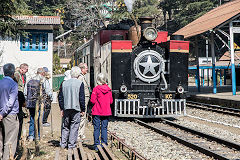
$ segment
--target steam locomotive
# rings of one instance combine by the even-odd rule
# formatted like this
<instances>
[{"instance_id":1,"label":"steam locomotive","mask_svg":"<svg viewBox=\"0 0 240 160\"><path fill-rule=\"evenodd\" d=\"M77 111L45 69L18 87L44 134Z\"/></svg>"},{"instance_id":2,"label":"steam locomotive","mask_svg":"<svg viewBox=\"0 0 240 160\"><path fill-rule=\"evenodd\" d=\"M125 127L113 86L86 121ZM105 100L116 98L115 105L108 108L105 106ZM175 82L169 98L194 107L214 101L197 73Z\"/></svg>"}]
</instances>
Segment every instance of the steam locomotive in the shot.
<instances>
[{"instance_id":1,"label":"steam locomotive","mask_svg":"<svg viewBox=\"0 0 240 160\"><path fill-rule=\"evenodd\" d=\"M114 103L112 107L113 115L119 117L153 118L180 116L185 114L186 110L186 93L188 89L188 64L189 42L183 40L184 37L180 35L171 35L168 41L168 32L164 31L157 31L156 28L152 27L152 17L141 17L139 26L136 21L130 28L117 29L113 27L101 30L90 40L78 48L75 52L73 58L73 65L77 65L81 62L87 63L91 73L87 75L87 79L91 87L96 86L96 76L101 72L107 76L108 84L111 88L113 93Z\"/></svg>"}]
</instances>

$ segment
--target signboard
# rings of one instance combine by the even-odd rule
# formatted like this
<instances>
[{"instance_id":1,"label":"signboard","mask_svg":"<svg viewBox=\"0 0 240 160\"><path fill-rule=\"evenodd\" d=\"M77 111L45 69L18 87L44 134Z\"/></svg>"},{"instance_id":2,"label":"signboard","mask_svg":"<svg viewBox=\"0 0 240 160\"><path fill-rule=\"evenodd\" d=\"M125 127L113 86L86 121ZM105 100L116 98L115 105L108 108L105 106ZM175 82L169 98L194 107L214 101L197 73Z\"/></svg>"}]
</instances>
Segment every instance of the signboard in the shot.
<instances>
[{"instance_id":1,"label":"signboard","mask_svg":"<svg viewBox=\"0 0 240 160\"><path fill-rule=\"evenodd\" d=\"M207 57L209 58L205 57L199 57L199 65L206 64L211 64L212 62L212 57ZM215 61L216 63L216 58Z\"/></svg>"}]
</instances>

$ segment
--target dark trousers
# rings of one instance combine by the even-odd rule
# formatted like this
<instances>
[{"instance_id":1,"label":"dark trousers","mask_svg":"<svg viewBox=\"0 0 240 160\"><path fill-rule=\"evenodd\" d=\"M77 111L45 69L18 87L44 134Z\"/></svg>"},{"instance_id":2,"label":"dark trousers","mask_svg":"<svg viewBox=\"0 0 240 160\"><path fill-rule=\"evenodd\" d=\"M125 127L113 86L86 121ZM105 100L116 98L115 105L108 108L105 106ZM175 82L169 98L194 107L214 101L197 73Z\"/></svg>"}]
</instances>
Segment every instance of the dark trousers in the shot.
<instances>
[{"instance_id":1,"label":"dark trousers","mask_svg":"<svg viewBox=\"0 0 240 160\"><path fill-rule=\"evenodd\" d=\"M94 137L94 147L96 151L97 149L97 145L99 145L100 143L99 137L100 135L100 129L101 131L101 144L103 143L105 143L107 146L107 130L109 118L109 116L102 116L94 115L93 118L94 134L93 133Z\"/></svg>"},{"instance_id":2,"label":"dark trousers","mask_svg":"<svg viewBox=\"0 0 240 160\"><path fill-rule=\"evenodd\" d=\"M80 123L80 112L72 109L68 109L70 110L64 110L63 121L62 127L61 140L61 148L66 148L68 145L68 148L75 148L77 140L79 127Z\"/></svg>"},{"instance_id":3,"label":"dark trousers","mask_svg":"<svg viewBox=\"0 0 240 160\"><path fill-rule=\"evenodd\" d=\"M23 92L19 91L18 90L18 94L19 108L18 118L19 120L19 126L18 139L22 138L21 137L22 129L23 121L24 113L22 109L23 106L25 102L25 98Z\"/></svg>"},{"instance_id":4,"label":"dark trousers","mask_svg":"<svg viewBox=\"0 0 240 160\"><path fill-rule=\"evenodd\" d=\"M51 101L48 97L44 103L44 108L43 121L41 122L46 123L47 123L47 121L49 114L51 110Z\"/></svg>"}]
</instances>

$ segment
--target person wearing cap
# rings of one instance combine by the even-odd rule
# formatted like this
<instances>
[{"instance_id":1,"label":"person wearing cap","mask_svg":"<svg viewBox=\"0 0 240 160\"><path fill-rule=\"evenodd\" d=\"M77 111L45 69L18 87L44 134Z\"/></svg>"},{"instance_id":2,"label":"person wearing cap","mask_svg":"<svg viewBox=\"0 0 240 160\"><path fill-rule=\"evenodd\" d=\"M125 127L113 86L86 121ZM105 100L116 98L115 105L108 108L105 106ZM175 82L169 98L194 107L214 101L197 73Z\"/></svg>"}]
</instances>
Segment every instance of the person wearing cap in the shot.
<instances>
[{"instance_id":1,"label":"person wearing cap","mask_svg":"<svg viewBox=\"0 0 240 160\"><path fill-rule=\"evenodd\" d=\"M35 113L36 103L39 96L40 82L44 82L45 80L45 76L44 78L45 72L43 68L38 68L37 71L37 75L32 79L28 81L24 90L24 94L27 102L27 107L29 111L30 115L29 128L29 134L28 139L29 141L33 141L36 137L35 132L34 121ZM45 90L44 85L41 86L43 86L42 90L43 96L44 98ZM38 134L40 137L40 132ZM38 127L39 129L39 126Z\"/></svg>"},{"instance_id":2,"label":"person wearing cap","mask_svg":"<svg viewBox=\"0 0 240 160\"><path fill-rule=\"evenodd\" d=\"M44 99L44 111L43 118L42 122L44 127L49 127L50 125L51 124L47 122L48 117L51 110L52 95L53 93L52 94L52 89L49 81L50 77L49 71L47 67L43 67L44 72L45 80L43 83L43 85L45 89L45 95L46 95Z\"/></svg>"}]
</instances>

